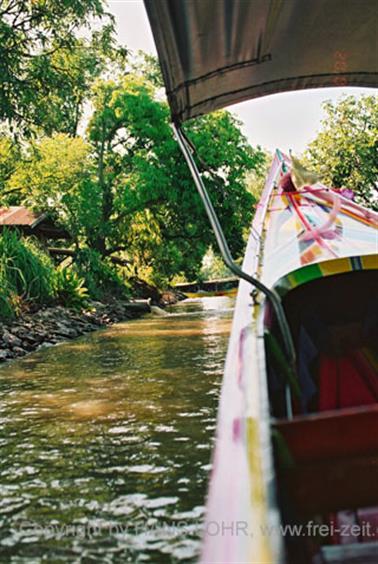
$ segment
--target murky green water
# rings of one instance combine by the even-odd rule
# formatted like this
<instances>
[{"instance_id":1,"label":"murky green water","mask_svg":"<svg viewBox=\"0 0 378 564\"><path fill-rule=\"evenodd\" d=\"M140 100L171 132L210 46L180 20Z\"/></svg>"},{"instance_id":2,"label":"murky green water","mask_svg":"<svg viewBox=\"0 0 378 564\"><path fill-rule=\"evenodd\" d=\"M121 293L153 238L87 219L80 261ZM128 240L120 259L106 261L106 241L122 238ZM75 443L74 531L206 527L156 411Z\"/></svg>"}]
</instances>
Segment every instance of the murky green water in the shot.
<instances>
[{"instance_id":1,"label":"murky green water","mask_svg":"<svg viewBox=\"0 0 378 564\"><path fill-rule=\"evenodd\" d=\"M0 369L0 561L13 563L108 562L194 562L198 554L220 385L230 325L232 300L216 297L176 306L168 317L147 318L114 326L76 341L44 350Z\"/></svg>"}]
</instances>

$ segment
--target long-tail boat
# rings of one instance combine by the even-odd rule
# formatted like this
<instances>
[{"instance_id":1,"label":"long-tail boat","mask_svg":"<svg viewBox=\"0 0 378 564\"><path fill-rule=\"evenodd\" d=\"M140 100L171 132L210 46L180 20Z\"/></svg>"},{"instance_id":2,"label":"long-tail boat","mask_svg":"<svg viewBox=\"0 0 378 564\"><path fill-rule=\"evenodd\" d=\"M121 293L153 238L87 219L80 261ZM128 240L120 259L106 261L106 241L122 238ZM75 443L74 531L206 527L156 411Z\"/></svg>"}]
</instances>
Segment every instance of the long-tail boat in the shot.
<instances>
[{"instance_id":1,"label":"long-tail boat","mask_svg":"<svg viewBox=\"0 0 378 564\"><path fill-rule=\"evenodd\" d=\"M375 0L144 0L158 51L171 112L174 132L204 204L226 264L240 279L219 409L216 444L208 498L201 562L242 564L378 562L378 236L378 214L355 203L347 187L326 187L291 158L277 150L253 222L242 268L235 265L197 166L194 149L181 127L183 121L237 102L282 91L329 86L378 86L377 54L378 4Z\"/></svg>"}]
</instances>

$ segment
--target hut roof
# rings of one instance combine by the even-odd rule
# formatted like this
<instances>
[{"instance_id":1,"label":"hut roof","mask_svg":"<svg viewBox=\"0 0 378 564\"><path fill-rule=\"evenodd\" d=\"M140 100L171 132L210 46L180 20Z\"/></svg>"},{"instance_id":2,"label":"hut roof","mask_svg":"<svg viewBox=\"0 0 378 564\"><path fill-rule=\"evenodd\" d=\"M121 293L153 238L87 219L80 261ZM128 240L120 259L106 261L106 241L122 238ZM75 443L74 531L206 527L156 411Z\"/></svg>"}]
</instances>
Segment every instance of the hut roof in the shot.
<instances>
[{"instance_id":1,"label":"hut roof","mask_svg":"<svg viewBox=\"0 0 378 564\"><path fill-rule=\"evenodd\" d=\"M47 217L45 213L38 214L22 206L14 206L10 207L0 207L0 226L27 226L33 229L43 220Z\"/></svg>"},{"instance_id":2,"label":"hut roof","mask_svg":"<svg viewBox=\"0 0 378 564\"><path fill-rule=\"evenodd\" d=\"M0 232L4 227L15 228L19 228L24 234L31 234L42 237L57 239L62 238L66 239L70 237L68 232L64 229L57 225L48 217L46 213L37 213L23 206L13 206L9 207L0 207Z\"/></svg>"}]
</instances>

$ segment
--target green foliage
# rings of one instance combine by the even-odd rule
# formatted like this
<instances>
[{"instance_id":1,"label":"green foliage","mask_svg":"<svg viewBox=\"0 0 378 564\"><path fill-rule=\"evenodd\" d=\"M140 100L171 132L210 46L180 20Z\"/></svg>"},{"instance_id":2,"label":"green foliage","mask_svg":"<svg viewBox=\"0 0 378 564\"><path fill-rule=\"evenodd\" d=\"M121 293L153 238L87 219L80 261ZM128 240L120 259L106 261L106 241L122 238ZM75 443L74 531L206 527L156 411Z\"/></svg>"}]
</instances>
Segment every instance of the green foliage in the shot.
<instances>
[{"instance_id":1,"label":"green foliage","mask_svg":"<svg viewBox=\"0 0 378 564\"><path fill-rule=\"evenodd\" d=\"M7 318L13 315L21 306L23 302L38 304L48 303L52 300L54 291L53 287L54 273L53 266L49 258L34 241L21 239L16 232L4 230L0 238L0 316Z\"/></svg>"},{"instance_id":2,"label":"green foliage","mask_svg":"<svg viewBox=\"0 0 378 564\"><path fill-rule=\"evenodd\" d=\"M259 202L260 198L264 188L266 180L273 158L272 154L265 152L265 162L261 164L261 166L250 171L246 175L245 182L246 188L250 193L253 197L255 202Z\"/></svg>"},{"instance_id":3,"label":"green foliage","mask_svg":"<svg viewBox=\"0 0 378 564\"><path fill-rule=\"evenodd\" d=\"M7 272L3 260L0 260L0 320L6 320L12 318L18 310L15 300L17 296L12 290L9 284L7 277Z\"/></svg>"},{"instance_id":4,"label":"green foliage","mask_svg":"<svg viewBox=\"0 0 378 564\"><path fill-rule=\"evenodd\" d=\"M148 82L152 84L155 88L163 88L164 84L158 59L154 56L149 54L142 51L138 51L136 55L130 62L131 70L135 75L142 77Z\"/></svg>"},{"instance_id":5,"label":"green foliage","mask_svg":"<svg viewBox=\"0 0 378 564\"><path fill-rule=\"evenodd\" d=\"M378 204L376 192L378 181L378 98L374 96L362 96L358 98L349 96L334 104L328 101L324 105L326 117L322 124L322 129L316 138L309 146L305 154L307 164L320 173L325 184L337 187L345 186L355 191L357 200L366 206L378 208Z\"/></svg>"},{"instance_id":6,"label":"green foliage","mask_svg":"<svg viewBox=\"0 0 378 564\"><path fill-rule=\"evenodd\" d=\"M95 299L102 299L108 297L128 297L128 287L122 279L117 273L114 267L96 251L92 249L86 248L78 252L75 261L75 265L77 269L78 275L83 281L87 289L90 296Z\"/></svg>"},{"instance_id":7,"label":"green foliage","mask_svg":"<svg viewBox=\"0 0 378 564\"><path fill-rule=\"evenodd\" d=\"M232 272L228 269L219 255L215 254L212 248L210 247L203 258L202 265L198 279L206 281L207 280L211 280L225 278L233 276Z\"/></svg>"},{"instance_id":8,"label":"green foliage","mask_svg":"<svg viewBox=\"0 0 378 564\"><path fill-rule=\"evenodd\" d=\"M143 278L150 283L163 286L178 274L192 279L199 275L203 257L210 245L215 246L215 240L186 164L172 135L168 105L161 100L161 78L156 59L140 54L127 76L119 77L120 61L114 61L113 81L99 79L91 91L88 87L98 72L104 76L105 63L112 59L103 41L104 35L92 35L91 42L96 42L94 55L84 40L75 39L50 54L52 63L72 75L72 83L62 81L60 91L51 90L40 103L34 99L34 112L32 122L50 135L24 143L16 165L9 156L11 147L5 146L3 191L34 210L46 212L69 231L73 238L79 277L84 277L89 294L98 298L107 292L107 286L118 293L123 283L109 258L115 255L129 265L128 275ZM266 158L261 150L251 148L240 130L240 124L229 112L223 111L199 119L186 125L186 132L198 148L198 157L209 192L235 257L240 257L244 249L244 233L251 220L255 198L246 188L245 176L253 170L259 175ZM93 110L85 138L73 136L77 129L73 111L90 96Z\"/></svg>"},{"instance_id":9,"label":"green foliage","mask_svg":"<svg viewBox=\"0 0 378 564\"><path fill-rule=\"evenodd\" d=\"M36 101L34 113L32 117L33 121L45 135L52 135L56 132L62 132L74 137L78 134L78 130L90 89L96 78L105 73L114 73L125 72L125 66L127 58L127 51L115 46L113 38L113 29L112 25L106 25L99 31L92 34L91 40L80 38L75 40L69 48L57 50L51 57L51 67L61 75L61 83L47 95Z\"/></svg>"},{"instance_id":10,"label":"green foliage","mask_svg":"<svg viewBox=\"0 0 378 564\"><path fill-rule=\"evenodd\" d=\"M71 268L66 267L64 268L58 268L55 273L54 280L54 294L56 301L62 305L69 307L80 308L85 304L88 297L88 293L87 289L84 285L84 279L79 277L79 275Z\"/></svg>"},{"instance_id":11,"label":"green foliage","mask_svg":"<svg viewBox=\"0 0 378 564\"><path fill-rule=\"evenodd\" d=\"M71 138L64 134L57 134L50 138L43 138L30 144L25 156L23 165L18 167L8 181L6 186L8 190L18 191L23 204L37 211L48 212L57 222L63 224L76 241L81 236L87 235L89 231L94 229L100 218L98 210L101 202L96 185L91 179L92 162L90 156L90 146L80 137Z\"/></svg>"},{"instance_id":12,"label":"green foliage","mask_svg":"<svg viewBox=\"0 0 378 564\"><path fill-rule=\"evenodd\" d=\"M259 149L252 148L240 129L241 123L227 111L218 111L191 122L186 126L187 132L197 149L198 157L203 164L202 168L207 188L222 225L232 253L238 258L243 254L245 243L243 235L245 228L249 226L253 215L255 198L246 188L246 176L253 171L260 175L263 170L265 163L265 154ZM209 224L202 210L202 204L198 200L202 213L201 229ZM210 231L211 243L216 249L215 239Z\"/></svg>"},{"instance_id":13,"label":"green foliage","mask_svg":"<svg viewBox=\"0 0 378 564\"><path fill-rule=\"evenodd\" d=\"M168 280L180 272L192 277L196 275L201 267L202 258L214 238L189 172L172 134L169 122L169 111L167 105L157 99L155 85L139 75L130 73L122 82L99 82L96 88L94 101L95 109L88 131L97 164L97 180L102 192L102 217L96 247L102 254L111 254L112 250L121 247L139 274L149 272L151 281ZM243 230L252 217L254 197L246 191L244 179L247 172L262 167L266 156L260 151L252 149L240 131L239 122L228 112L218 112L189 124L186 131L197 146L199 158L206 163L204 173L209 191L230 243L231 249L238 257L244 250Z\"/></svg>"},{"instance_id":14,"label":"green foliage","mask_svg":"<svg viewBox=\"0 0 378 564\"><path fill-rule=\"evenodd\" d=\"M0 206L12 203L12 197L15 195L13 190L7 191L7 184L9 180L19 164L21 159L21 151L18 145L11 137L4 134L0 134Z\"/></svg>"},{"instance_id":15,"label":"green foliage","mask_svg":"<svg viewBox=\"0 0 378 564\"><path fill-rule=\"evenodd\" d=\"M99 75L104 68L103 56L117 51L114 41L114 22L112 16L105 13L103 0L29 0L21 1L5 0L1 3L0 20L0 119L28 134L34 131L37 125L50 135L54 131L62 131L75 135L87 90L93 77ZM78 33L86 33L97 26L90 38L78 38Z\"/></svg>"}]
</instances>

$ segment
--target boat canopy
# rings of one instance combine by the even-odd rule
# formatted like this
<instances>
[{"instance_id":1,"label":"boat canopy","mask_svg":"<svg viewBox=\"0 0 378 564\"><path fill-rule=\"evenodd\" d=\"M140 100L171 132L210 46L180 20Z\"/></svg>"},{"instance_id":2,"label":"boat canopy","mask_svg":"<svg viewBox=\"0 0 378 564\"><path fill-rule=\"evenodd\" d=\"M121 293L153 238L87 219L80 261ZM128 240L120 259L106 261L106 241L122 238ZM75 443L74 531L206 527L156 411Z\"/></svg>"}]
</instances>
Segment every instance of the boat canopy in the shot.
<instances>
[{"instance_id":1,"label":"boat canopy","mask_svg":"<svg viewBox=\"0 0 378 564\"><path fill-rule=\"evenodd\" d=\"M279 92L330 86L362 86L373 87L378 85L377 51L378 43L378 0L144 0L156 43L173 121L177 123L245 100Z\"/></svg>"}]
</instances>

